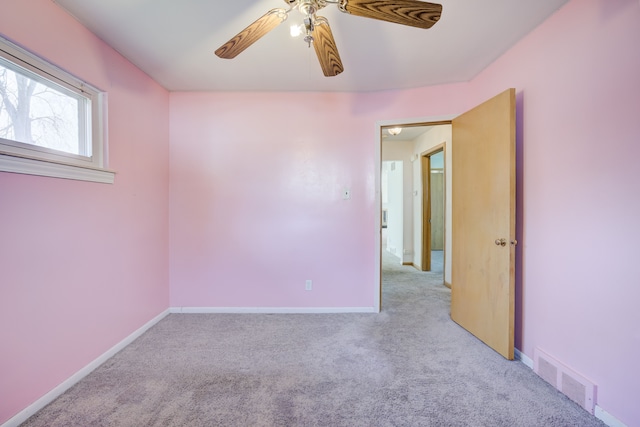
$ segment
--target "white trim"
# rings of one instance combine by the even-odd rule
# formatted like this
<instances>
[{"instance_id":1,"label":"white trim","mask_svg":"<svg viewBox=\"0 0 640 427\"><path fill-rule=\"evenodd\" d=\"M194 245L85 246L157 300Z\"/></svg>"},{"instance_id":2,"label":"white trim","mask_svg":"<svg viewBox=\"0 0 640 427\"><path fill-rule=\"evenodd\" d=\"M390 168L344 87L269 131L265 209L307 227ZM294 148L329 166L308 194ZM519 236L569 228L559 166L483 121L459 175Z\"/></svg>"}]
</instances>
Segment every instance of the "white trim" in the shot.
<instances>
[{"instance_id":1,"label":"white trim","mask_svg":"<svg viewBox=\"0 0 640 427\"><path fill-rule=\"evenodd\" d=\"M88 90L96 90L83 80L77 77L24 48L4 36L0 36L0 50L5 53L2 57L11 62L37 75L46 80L51 81L72 91L79 94L86 94ZM7 55L12 57L8 59Z\"/></svg>"},{"instance_id":2,"label":"white trim","mask_svg":"<svg viewBox=\"0 0 640 427\"><path fill-rule=\"evenodd\" d=\"M626 425L612 415L607 412L599 406L595 404L594 416L599 419L603 422L610 427L627 427ZM516 348L514 351L515 359L519 361L525 365L532 370L534 370L534 361L522 352Z\"/></svg>"},{"instance_id":3,"label":"white trim","mask_svg":"<svg viewBox=\"0 0 640 427\"><path fill-rule=\"evenodd\" d=\"M374 284L373 288L374 298L374 309L379 313L382 308L381 304L382 284L382 267L381 262L382 252L382 209L381 186L382 148L382 126L379 121L375 123L375 138L376 148L374 151L375 155L374 168L374 192L375 196L374 205L374 251Z\"/></svg>"},{"instance_id":4,"label":"white trim","mask_svg":"<svg viewBox=\"0 0 640 427\"><path fill-rule=\"evenodd\" d=\"M424 117L401 119L384 120L376 121L376 126L379 131L381 127L395 126L400 126L398 127L413 125L422 125L427 126L431 123L451 121L456 118L460 114L454 114L452 115L445 115ZM380 136L379 132L377 135Z\"/></svg>"},{"instance_id":5,"label":"white trim","mask_svg":"<svg viewBox=\"0 0 640 427\"><path fill-rule=\"evenodd\" d=\"M300 307L301 308L293 307L173 307L169 309L171 313L180 314L328 314L351 313L378 313L374 307Z\"/></svg>"},{"instance_id":6,"label":"white trim","mask_svg":"<svg viewBox=\"0 0 640 427\"><path fill-rule=\"evenodd\" d=\"M525 354L516 348L514 350L514 355L516 360L518 360L524 364L528 367L533 370L534 368L534 363L532 359L530 358Z\"/></svg>"},{"instance_id":7,"label":"white trim","mask_svg":"<svg viewBox=\"0 0 640 427\"><path fill-rule=\"evenodd\" d=\"M626 425L612 415L607 412L599 406L597 404L595 407L594 415L608 426L613 427L627 427Z\"/></svg>"},{"instance_id":8,"label":"white trim","mask_svg":"<svg viewBox=\"0 0 640 427\"><path fill-rule=\"evenodd\" d=\"M0 426L1 427L16 427L57 398L77 383L110 358L127 346L170 313L170 310L166 310L135 331L103 354L78 371L73 375L33 403Z\"/></svg>"},{"instance_id":9,"label":"white trim","mask_svg":"<svg viewBox=\"0 0 640 427\"><path fill-rule=\"evenodd\" d=\"M115 172L103 169L87 168L79 166L55 163L46 161L9 155L0 154L0 172L8 172L59 178L113 184L115 180Z\"/></svg>"},{"instance_id":10,"label":"white trim","mask_svg":"<svg viewBox=\"0 0 640 427\"><path fill-rule=\"evenodd\" d=\"M84 146L79 153L73 154L12 140L0 139L0 147L5 154L34 159L61 165L61 171L50 172L54 167L45 168L46 173L39 173L42 169L28 166L23 170L17 168L24 163L13 162L10 170L0 169L2 171L98 182L106 182L104 178L86 178L87 174L68 174L66 165L72 164L84 169L86 164L89 168L100 170L106 166L105 160L106 96L104 92L18 45L0 35L0 56L10 69L44 85L52 88L78 101L79 125L79 144Z\"/></svg>"},{"instance_id":11,"label":"white trim","mask_svg":"<svg viewBox=\"0 0 640 427\"><path fill-rule=\"evenodd\" d=\"M375 121L375 156L374 163L375 169L374 173L375 197L374 204L375 208L374 233L374 251L374 271L375 277L374 286L374 304L375 312L381 312L381 294L382 290L381 275L381 210L382 206L380 190L381 186L381 169L382 161L381 157L382 151L382 128L389 126L403 126L421 124L427 125L430 123L450 121L454 119L458 115L443 115L435 116L403 119Z\"/></svg>"},{"instance_id":12,"label":"white trim","mask_svg":"<svg viewBox=\"0 0 640 427\"><path fill-rule=\"evenodd\" d=\"M249 314L253 313L260 314L337 313L377 313L374 307L332 308L254 308L234 307L223 308L173 307L166 310L151 320L100 356L53 389L35 402L5 422L0 427L17 427L80 381L98 367L127 346L170 313L191 314L203 314L226 313ZM597 405L595 405L595 416L610 427L627 427L626 425ZM515 358L533 370L533 361L526 355L516 348L514 350Z\"/></svg>"}]
</instances>

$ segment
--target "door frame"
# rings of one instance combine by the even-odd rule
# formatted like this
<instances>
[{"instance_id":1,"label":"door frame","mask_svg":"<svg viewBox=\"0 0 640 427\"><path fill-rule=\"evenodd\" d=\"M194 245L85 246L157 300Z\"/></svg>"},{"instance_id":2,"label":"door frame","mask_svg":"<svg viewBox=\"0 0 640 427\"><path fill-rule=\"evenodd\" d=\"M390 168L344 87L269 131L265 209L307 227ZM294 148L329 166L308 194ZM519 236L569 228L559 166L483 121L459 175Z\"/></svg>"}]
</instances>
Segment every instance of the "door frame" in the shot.
<instances>
[{"instance_id":1,"label":"door frame","mask_svg":"<svg viewBox=\"0 0 640 427\"><path fill-rule=\"evenodd\" d=\"M374 234L374 267L376 280L374 286L374 299L373 312L380 312L382 308L382 249L381 245L382 237L382 221L381 175L382 161L382 138L383 128L399 126L398 127L430 126L451 124L453 119L460 114L453 115L429 116L430 117L377 121L375 124L375 136L374 140L376 145L375 154L375 175L374 179L375 191L374 203L375 207Z\"/></svg>"},{"instance_id":2,"label":"door frame","mask_svg":"<svg viewBox=\"0 0 640 427\"><path fill-rule=\"evenodd\" d=\"M432 238L431 221L431 157L436 154L442 152L444 157L444 162L443 173L446 178L446 144L442 143L420 154L421 164L421 181L423 189L422 194L422 207L421 211L422 231L422 243L421 262L420 267L421 271L431 271L431 242ZM446 179L443 180L444 205L446 208ZM446 236L446 214L443 220L443 228L444 236ZM446 237L443 246L443 252L446 257Z\"/></svg>"}]
</instances>

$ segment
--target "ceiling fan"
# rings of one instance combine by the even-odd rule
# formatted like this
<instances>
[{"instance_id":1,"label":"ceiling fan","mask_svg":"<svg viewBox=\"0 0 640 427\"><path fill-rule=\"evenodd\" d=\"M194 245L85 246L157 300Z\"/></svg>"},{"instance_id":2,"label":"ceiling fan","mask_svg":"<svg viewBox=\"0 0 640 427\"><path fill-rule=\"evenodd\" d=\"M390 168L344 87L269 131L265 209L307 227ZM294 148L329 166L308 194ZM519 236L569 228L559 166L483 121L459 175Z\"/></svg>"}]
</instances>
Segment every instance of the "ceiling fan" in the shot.
<instances>
[{"instance_id":1,"label":"ceiling fan","mask_svg":"<svg viewBox=\"0 0 640 427\"><path fill-rule=\"evenodd\" d=\"M288 8L276 8L269 11L216 50L215 54L221 58L230 59L234 58L262 37L286 20L290 12L296 9L304 16L303 21L306 33L304 40L309 46L313 45L324 75L328 77L338 75L344 70L336 44L327 19L315 13L329 4L336 4L340 11L353 15L426 29L431 27L440 19L442 8L440 4L431 3L415 0L284 0Z\"/></svg>"}]
</instances>

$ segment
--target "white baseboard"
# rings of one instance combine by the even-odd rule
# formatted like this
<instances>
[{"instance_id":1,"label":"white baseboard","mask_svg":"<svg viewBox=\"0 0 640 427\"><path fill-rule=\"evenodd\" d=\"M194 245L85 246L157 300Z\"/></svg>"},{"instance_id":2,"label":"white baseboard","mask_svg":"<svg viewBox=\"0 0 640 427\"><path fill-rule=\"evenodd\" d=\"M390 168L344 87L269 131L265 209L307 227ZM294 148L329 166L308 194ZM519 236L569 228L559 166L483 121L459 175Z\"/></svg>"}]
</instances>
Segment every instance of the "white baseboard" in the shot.
<instances>
[{"instance_id":1,"label":"white baseboard","mask_svg":"<svg viewBox=\"0 0 640 427\"><path fill-rule=\"evenodd\" d=\"M170 313L195 314L222 313L251 314L295 314L314 313L318 314L327 313L378 313L373 307L311 308L280 308L238 307L172 307L151 320L66 380L32 404L4 423L0 427L17 427L30 417L50 403L90 373L110 358L127 346ZM597 405L595 405L595 416L610 427L627 427L626 425ZM515 358L533 370L534 365L533 360L516 348L514 352Z\"/></svg>"},{"instance_id":2,"label":"white baseboard","mask_svg":"<svg viewBox=\"0 0 640 427\"><path fill-rule=\"evenodd\" d=\"M627 427L626 425L612 415L607 412L599 406L597 404L595 407L594 415L608 426L611 427Z\"/></svg>"},{"instance_id":3,"label":"white baseboard","mask_svg":"<svg viewBox=\"0 0 640 427\"><path fill-rule=\"evenodd\" d=\"M516 348L514 350L515 359L518 360L524 364L528 367L533 370L534 368L534 364L533 360Z\"/></svg>"},{"instance_id":4,"label":"white baseboard","mask_svg":"<svg viewBox=\"0 0 640 427\"><path fill-rule=\"evenodd\" d=\"M50 403L94 370L132 342L170 313L170 310L166 310L135 331L123 340L111 348L106 352L94 360L36 401L1 425L0 427L16 427L27 420L30 417Z\"/></svg>"},{"instance_id":5,"label":"white baseboard","mask_svg":"<svg viewBox=\"0 0 640 427\"><path fill-rule=\"evenodd\" d=\"M311 307L302 307L298 308L294 307L173 307L169 309L171 313L182 314L328 314L351 313L379 313L374 307L339 307L335 308Z\"/></svg>"},{"instance_id":6,"label":"white baseboard","mask_svg":"<svg viewBox=\"0 0 640 427\"><path fill-rule=\"evenodd\" d=\"M595 406L594 416L604 422L607 426L612 427L628 427L612 415L608 413L598 405ZM516 348L514 351L515 359L519 361L524 364L531 369L534 370L534 361L526 355Z\"/></svg>"}]
</instances>

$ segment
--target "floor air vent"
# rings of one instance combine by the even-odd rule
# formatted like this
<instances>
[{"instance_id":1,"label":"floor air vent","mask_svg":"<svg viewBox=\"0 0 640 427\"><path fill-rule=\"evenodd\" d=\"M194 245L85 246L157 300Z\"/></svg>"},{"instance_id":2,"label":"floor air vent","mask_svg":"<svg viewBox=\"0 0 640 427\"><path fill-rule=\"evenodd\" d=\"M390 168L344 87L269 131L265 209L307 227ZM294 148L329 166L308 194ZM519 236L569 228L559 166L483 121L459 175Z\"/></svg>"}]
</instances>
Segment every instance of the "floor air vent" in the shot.
<instances>
[{"instance_id":1,"label":"floor air vent","mask_svg":"<svg viewBox=\"0 0 640 427\"><path fill-rule=\"evenodd\" d=\"M592 414L596 405L597 387L594 383L569 368L540 349L536 348L534 351L534 371L546 381Z\"/></svg>"}]
</instances>

